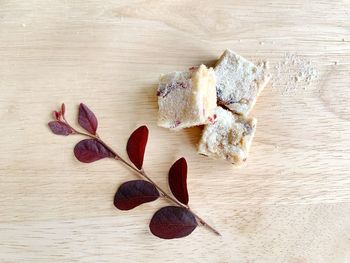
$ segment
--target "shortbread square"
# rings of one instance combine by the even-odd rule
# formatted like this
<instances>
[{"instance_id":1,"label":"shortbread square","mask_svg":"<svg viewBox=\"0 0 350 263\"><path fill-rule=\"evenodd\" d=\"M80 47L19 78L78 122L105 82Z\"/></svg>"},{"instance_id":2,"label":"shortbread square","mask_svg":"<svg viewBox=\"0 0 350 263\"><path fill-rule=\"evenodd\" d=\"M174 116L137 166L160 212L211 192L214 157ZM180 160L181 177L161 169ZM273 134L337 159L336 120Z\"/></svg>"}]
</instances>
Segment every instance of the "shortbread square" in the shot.
<instances>
[{"instance_id":1,"label":"shortbread square","mask_svg":"<svg viewBox=\"0 0 350 263\"><path fill-rule=\"evenodd\" d=\"M161 76L159 82L158 93L157 91L159 109L158 120L158 125L165 128L175 129L175 130L204 124L208 123L212 120L217 103L215 74L212 68L208 68L204 65L199 66L201 67L192 68L187 72L174 72Z\"/></svg>"},{"instance_id":2,"label":"shortbread square","mask_svg":"<svg viewBox=\"0 0 350 263\"><path fill-rule=\"evenodd\" d=\"M231 113L231 112L220 107L217 107L215 114L215 118L214 122L206 125L203 131L198 150L199 153L213 158L214 159L224 159L234 164L239 165L245 162L248 156L252 141L255 133L257 121L255 118L247 118L243 116Z\"/></svg>"},{"instance_id":3,"label":"shortbread square","mask_svg":"<svg viewBox=\"0 0 350 263\"><path fill-rule=\"evenodd\" d=\"M228 49L222 54L215 67L216 84L218 104L226 107L235 113L247 116L249 114L256 102L257 98L270 79L270 74L266 73L264 68L256 65L232 51Z\"/></svg>"}]
</instances>

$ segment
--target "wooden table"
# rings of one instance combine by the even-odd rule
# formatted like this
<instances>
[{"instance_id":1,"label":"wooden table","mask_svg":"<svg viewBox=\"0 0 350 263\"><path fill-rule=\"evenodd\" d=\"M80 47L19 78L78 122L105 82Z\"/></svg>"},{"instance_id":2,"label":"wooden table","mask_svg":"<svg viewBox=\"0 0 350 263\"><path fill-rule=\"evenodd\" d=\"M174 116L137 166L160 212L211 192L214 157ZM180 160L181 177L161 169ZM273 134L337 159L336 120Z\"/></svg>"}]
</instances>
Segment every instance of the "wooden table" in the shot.
<instances>
[{"instance_id":1,"label":"wooden table","mask_svg":"<svg viewBox=\"0 0 350 263\"><path fill-rule=\"evenodd\" d=\"M0 262L293 262L350 262L350 4L349 0L337 1L274 0L268 1L195 1L151 0L107 1L85 0L76 1L48 0L17 1L1 0L0 5L0 132ZM308 61L319 73L319 79L308 85L301 84L291 92L286 92L285 83L278 78L262 94L253 112L259 121L257 134L247 166L238 169L223 161L215 161L196 154L196 145L200 136L200 127L174 133L156 126L157 105L155 91L159 74L204 63L213 63L225 48L231 48L253 61L269 59L273 75L288 52ZM103 160L90 164L79 163L73 156L72 149L81 138L77 136L55 136L46 128L52 112L62 102L66 102L68 119L75 122L78 103L85 102L99 118L99 134L125 157L125 144L130 133L139 125L146 124L151 130L145 158L145 168L154 180L167 189L166 181L168 168L179 157L186 156L189 166L188 184L191 207L223 233L221 238L201 227L187 238L167 241L156 238L149 233L148 224L152 214L167 202L158 200L128 212L117 211L112 204L113 194L122 182L137 178L132 172L113 160ZM290 72L282 72L280 77L288 79Z\"/></svg>"}]
</instances>

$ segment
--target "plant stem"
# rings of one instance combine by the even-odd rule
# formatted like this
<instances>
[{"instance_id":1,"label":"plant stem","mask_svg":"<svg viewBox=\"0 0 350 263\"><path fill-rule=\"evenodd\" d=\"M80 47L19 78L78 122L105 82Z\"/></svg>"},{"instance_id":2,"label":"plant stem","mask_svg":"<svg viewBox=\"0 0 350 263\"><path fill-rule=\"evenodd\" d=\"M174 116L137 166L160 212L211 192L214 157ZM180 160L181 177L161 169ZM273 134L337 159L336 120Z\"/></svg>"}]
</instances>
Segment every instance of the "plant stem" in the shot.
<instances>
[{"instance_id":1,"label":"plant stem","mask_svg":"<svg viewBox=\"0 0 350 263\"><path fill-rule=\"evenodd\" d=\"M139 170L131 165L126 161L122 158L118 156L120 161L122 162L133 170L138 173L138 175L144 179L148 180L151 183L160 191L164 198L165 198L169 201L174 203L186 209L190 212L196 217L200 224L206 227L216 234L221 236L221 234L213 227L205 221L193 211L187 206L189 205L185 205L178 201L176 199L169 195L159 186L147 175L143 169ZM103 143L105 147L107 145L103 142L100 142Z\"/></svg>"},{"instance_id":2,"label":"plant stem","mask_svg":"<svg viewBox=\"0 0 350 263\"><path fill-rule=\"evenodd\" d=\"M178 201L176 199L169 195L159 186L147 175L143 169L139 170L121 157L110 147L96 134L96 135L89 134L87 133L81 132L75 129L64 119L66 123L67 124L73 129L74 133L94 139L98 141L112 153L115 157L115 159L120 161L128 167L134 171L143 179L148 181L154 185L159 191L164 198L173 203L186 209L195 216L198 222L203 226L207 228L213 232L217 235L221 235L217 230L205 221L193 211L190 209L188 205L185 205Z\"/></svg>"}]
</instances>

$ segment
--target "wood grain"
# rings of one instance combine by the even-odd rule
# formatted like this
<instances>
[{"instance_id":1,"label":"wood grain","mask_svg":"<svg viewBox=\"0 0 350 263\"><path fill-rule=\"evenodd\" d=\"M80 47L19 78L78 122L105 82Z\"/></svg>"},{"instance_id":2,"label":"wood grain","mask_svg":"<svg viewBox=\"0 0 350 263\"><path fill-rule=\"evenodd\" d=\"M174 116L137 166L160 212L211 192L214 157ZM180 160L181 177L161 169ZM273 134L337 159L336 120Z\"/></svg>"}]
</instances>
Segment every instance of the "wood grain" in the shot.
<instances>
[{"instance_id":1,"label":"wood grain","mask_svg":"<svg viewBox=\"0 0 350 263\"><path fill-rule=\"evenodd\" d=\"M112 1L78 0L74 1L46 0L16 1L0 0L0 146L0 262L284 262L298 263L311 262L350 262L350 88L350 4L349 0L335 1L272 0L268 1L200 1L146 0ZM272 74L287 52L292 52L310 61L319 72L319 80L304 88L300 87L292 94L284 94L284 83L277 80L262 93L253 113L258 119L258 129L248 164L239 170L227 163L210 160L195 153L200 134L200 127L174 133L156 126L157 108L155 90L159 74L215 61L225 48L231 48L253 61L270 60ZM177 157L186 156L189 166L188 186L192 208L223 232L221 239L204 229L199 229L183 240L161 241L150 234L147 225L154 211L164 205L164 201L144 205L132 211L123 212L113 209L112 198L119 184L136 176L117 162L106 160L87 165L76 161L71 150L79 137L61 137L52 135L46 125L50 118L50 112L63 101L67 104L68 118L75 121L78 102L85 102L98 115L100 135L124 156L128 135L137 125L146 124L151 131L145 159L145 167L154 180L166 188L167 170Z\"/></svg>"}]
</instances>

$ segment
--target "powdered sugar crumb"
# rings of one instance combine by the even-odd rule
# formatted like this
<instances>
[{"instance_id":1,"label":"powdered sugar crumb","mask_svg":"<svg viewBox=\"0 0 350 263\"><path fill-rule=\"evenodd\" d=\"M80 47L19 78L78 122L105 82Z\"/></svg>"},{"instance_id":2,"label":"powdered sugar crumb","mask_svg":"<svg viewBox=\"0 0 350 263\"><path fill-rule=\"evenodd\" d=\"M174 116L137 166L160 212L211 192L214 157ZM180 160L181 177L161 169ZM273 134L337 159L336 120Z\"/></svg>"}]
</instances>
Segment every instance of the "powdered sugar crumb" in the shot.
<instances>
[{"instance_id":1,"label":"powdered sugar crumb","mask_svg":"<svg viewBox=\"0 0 350 263\"><path fill-rule=\"evenodd\" d=\"M274 68L272 83L274 89L279 89L282 93L287 95L296 93L300 90L306 90L315 81L319 78L319 74L316 68L314 68L310 61L301 56L294 53L286 53L283 58Z\"/></svg>"}]
</instances>

